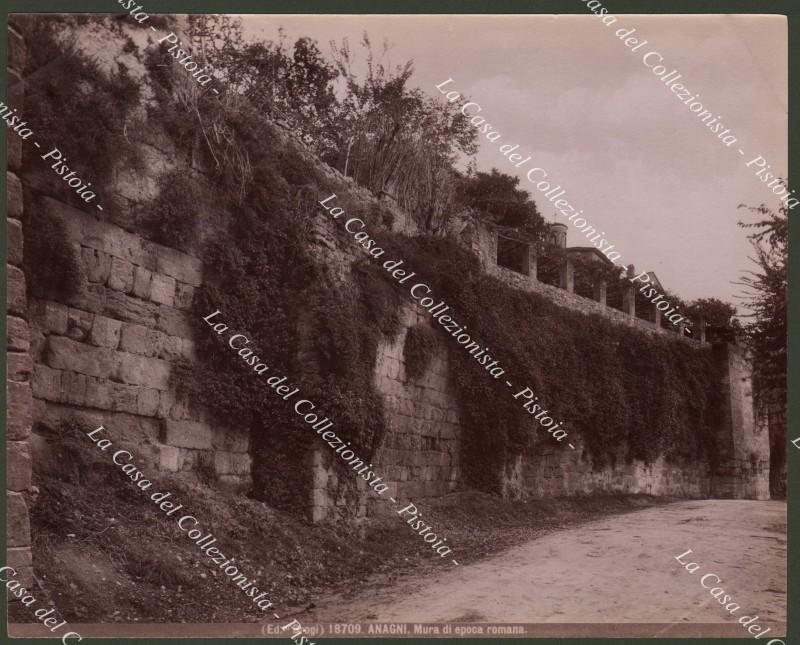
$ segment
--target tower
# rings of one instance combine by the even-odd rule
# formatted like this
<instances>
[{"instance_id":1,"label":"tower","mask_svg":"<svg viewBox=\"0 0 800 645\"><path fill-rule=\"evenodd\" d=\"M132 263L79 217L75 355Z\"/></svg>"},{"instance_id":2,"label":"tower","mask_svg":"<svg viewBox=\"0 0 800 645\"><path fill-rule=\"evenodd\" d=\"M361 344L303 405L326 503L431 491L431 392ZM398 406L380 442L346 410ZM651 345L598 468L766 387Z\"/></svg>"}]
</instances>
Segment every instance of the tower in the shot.
<instances>
[{"instance_id":1,"label":"tower","mask_svg":"<svg viewBox=\"0 0 800 645\"><path fill-rule=\"evenodd\" d=\"M550 223L549 236L549 241L556 246L560 248L566 248L566 241L568 228L566 224L556 222Z\"/></svg>"}]
</instances>

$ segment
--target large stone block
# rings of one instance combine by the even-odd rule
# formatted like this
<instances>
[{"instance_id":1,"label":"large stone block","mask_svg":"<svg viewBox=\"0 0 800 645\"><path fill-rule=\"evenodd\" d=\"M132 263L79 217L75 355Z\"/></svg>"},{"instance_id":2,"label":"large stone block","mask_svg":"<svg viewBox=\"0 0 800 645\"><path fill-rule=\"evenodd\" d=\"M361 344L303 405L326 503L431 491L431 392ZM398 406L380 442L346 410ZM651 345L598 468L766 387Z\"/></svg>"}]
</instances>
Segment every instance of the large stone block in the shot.
<instances>
[{"instance_id":1,"label":"large stone block","mask_svg":"<svg viewBox=\"0 0 800 645\"><path fill-rule=\"evenodd\" d=\"M63 335L67 334L69 323L69 308L62 304L50 301L45 301L41 303L41 316L37 315L37 320L41 320L41 324L43 324L43 331Z\"/></svg>"},{"instance_id":2,"label":"large stone block","mask_svg":"<svg viewBox=\"0 0 800 645\"><path fill-rule=\"evenodd\" d=\"M7 549L7 565L17 569L21 567L28 567L32 566L32 552L30 547L16 547Z\"/></svg>"},{"instance_id":3,"label":"large stone block","mask_svg":"<svg viewBox=\"0 0 800 645\"><path fill-rule=\"evenodd\" d=\"M18 171L21 167L22 157L23 141L11 128L7 128L7 163L9 169Z\"/></svg>"},{"instance_id":4,"label":"large stone block","mask_svg":"<svg viewBox=\"0 0 800 645\"><path fill-rule=\"evenodd\" d=\"M7 265L7 308L9 313L23 317L27 317L27 307L26 284L24 273L18 268L11 265Z\"/></svg>"},{"instance_id":5,"label":"large stone block","mask_svg":"<svg viewBox=\"0 0 800 645\"><path fill-rule=\"evenodd\" d=\"M112 263L112 256L99 250L87 247L81 247L81 259L85 274L89 282L104 284L108 281L111 273Z\"/></svg>"},{"instance_id":6,"label":"large stone block","mask_svg":"<svg viewBox=\"0 0 800 645\"><path fill-rule=\"evenodd\" d=\"M133 295L137 297L145 300L150 298L151 292L152 272L140 266L136 266L134 273Z\"/></svg>"},{"instance_id":7,"label":"large stone block","mask_svg":"<svg viewBox=\"0 0 800 645\"><path fill-rule=\"evenodd\" d=\"M23 259L23 241L22 226L20 221L13 219L7 219L7 258L9 263L16 266L21 266Z\"/></svg>"},{"instance_id":8,"label":"large stone block","mask_svg":"<svg viewBox=\"0 0 800 645\"><path fill-rule=\"evenodd\" d=\"M45 363L51 367L58 369L71 370L85 375L106 378L116 375L119 370L120 356L112 350L105 348L100 348L74 341L65 337L49 336L45 356Z\"/></svg>"},{"instance_id":9,"label":"large stone block","mask_svg":"<svg viewBox=\"0 0 800 645\"><path fill-rule=\"evenodd\" d=\"M178 472L179 468L179 458L180 450L176 447L164 445L157 445L158 455L158 460L159 470L169 472Z\"/></svg>"},{"instance_id":10,"label":"large stone block","mask_svg":"<svg viewBox=\"0 0 800 645\"><path fill-rule=\"evenodd\" d=\"M212 446L212 432L210 426L203 423L191 421L181 421L166 419L162 421L161 443L176 447L198 449L210 449Z\"/></svg>"},{"instance_id":11,"label":"large stone block","mask_svg":"<svg viewBox=\"0 0 800 645\"><path fill-rule=\"evenodd\" d=\"M215 472L220 475L227 474L246 475L250 474L251 458L249 454L227 452L221 451L214 452L214 464Z\"/></svg>"},{"instance_id":12,"label":"large stone block","mask_svg":"<svg viewBox=\"0 0 800 645\"><path fill-rule=\"evenodd\" d=\"M7 492L7 546L12 547L23 547L31 544L30 525L29 520L28 509L22 494L15 492Z\"/></svg>"},{"instance_id":13,"label":"large stone block","mask_svg":"<svg viewBox=\"0 0 800 645\"><path fill-rule=\"evenodd\" d=\"M66 370L61 374L61 401L69 404L81 406L85 405L87 385L87 377L83 374L78 373Z\"/></svg>"},{"instance_id":14,"label":"large stone block","mask_svg":"<svg viewBox=\"0 0 800 645\"><path fill-rule=\"evenodd\" d=\"M170 248L156 245L157 267L157 271L180 281L196 287L202 285L202 263L199 259L192 257Z\"/></svg>"},{"instance_id":15,"label":"large stone block","mask_svg":"<svg viewBox=\"0 0 800 645\"><path fill-rule=\"evenodd\" d=\"M196 348L194 341L187 339L182 339L181 346L181 357L191 361L194 361L198 359Z\"/></svg>"},{"instance_id":16,"label":"large stone block","mask_svg":"<svg viewBox=\"0 0 800 645\"><path fill-rule=\"evenodd\" d=\"M158 349L158 357L163 359L172 360L180 358L183 356L183 342L181 338L175 336L171 336L157 332L159 336Z\"/></svg>"},{"instance_id":17,"label":"large stone block","mask_svg":"<svg viewBox=\"0 0 800 645\"><path fill-rule=\"evenodd\" d=\"M116 257L112 257L111 264L111 268L107 284L112 290L128 293L132 291L134 283L134 264Z\"/></svg>"},{"instance_id":18,"label":"large stone block","mask_svg":"<svg viewBox=\"0 0 800 645\"><path fill-rule=\"evenodd\" d=\"M137 409L137 413L144 416L156 416L157 412L158 412L160 399L159 390L142 387L138 390Z\"/></svg>"},{"instance_id":19,"label":"large stone block","mask_svg":"<svg viewBox=\"0 0 800 645\"><path fill-rule=\"evenodd\" d=\"M27 442L23 441L9 441L7 444L7 488L12 491L23 491L29 488L31 484L31 475L32 471L31 458Z\"/></svg>"},{"instance_id":20,"label":"large stone block","mask_svg":"<svg viewBox=\"0 0 800 645\"><path fill-rule=\"evenodd\" d=\"M157 442L160 434L160 422L156 419L120 412L115 412L107 419L115 434L121 441L127 441L143 447L143 443L150 444Z\"/></svg>"},{"instance_id":21,"label":"large stone block","mask_svg":"<svg viewBox=\"0 0 800 645\"><path fill-rule=\"evenodd\" d=\"M7 349L10 351L16 351L27 352L30 348L30 334L27 322L23 319L12 316L7 316Z\"/></svg>"},{"instance_id":22,"label":"large stone block","mask_svg":"<svg viewBox=\"0 0 800 645\"><path fill-rule=\"evenodd\" d=\"M12 381L25 382L30 380L33 370L33 363L28 353L9 352L7 355L7 378Z\"/></svg>"},{"instance_id":23,"label":"large stone block","mask_svg":"<svg viewBox=\"0 0 800 645\"><path fill-rule=\"evenodd\" d=\"M123 323L119 321L100 315L96 315L91 329L90 340L92 344L101 347L112 349L116 349L120 343L121 331Z\"/></svg>"},{"instance_id":24,"label":"large stone block","mask_svg":"<svg viewBox=\"0 0 800 645\"><path fill-rule=\"evenodd\" d=\"M152 301L172 308L174 304L176 282L174 278L158 273L152 274L151 293L150 297Z\"/></svg>"},{"instance_id":25,"label":"large stone block","mask_svg":"<svg viewBox=\"0 0 800 645\"><path fill-rule=\"evenodd\" d=\"M24 440L29 436L32 424L32 414L33 400L31 388L29 383L19 383L7 381L7 440L20 441Z\"/></svg>"},{"instance_id":26,"label":"large stone block","mask_svg":"<svg viewBox=\"0 0 800 645\"><path fill-rule=\"evenodd\" d=\"M16 174L7 171L7 217L19 220L23 218L23 195L22 184Z\"/></svg>"},{"instance_id":27,"label":"large stone block","mask_svg":"<svg viewBox=\"0 0 800 645\"><path fill-rule=\"evenodd\" d=\"M119 367L117 373L119 380L126 384L141 385L160 390L167 390L169 385L170 364L160 359L141 356L125 353L119 353Z\"/></svg>"},{"instance_id":28,"label":"large stone block","mask_svg":"<svg viewBox=\"0 0 800 645\"><path fill-rule=\"evenodd\" d=\"M163 418L171 417L171 410L175 402L174 394L168 390L160 391L159 396L159 405L156 413L156 417Z\"/></svg>"},{"instance_id":29,"label":"large stone block","mask_svg":"<svg viewBox=\"0 0 800 645\"><path fill-rule=\"evenodd\" d=\"M151 327L155 327L157 317L159 314L159 306L134 298L122 293L106 289L105 296L101 313L113 318L127 322L131 322Z\"/></svg>"},{"instance_id":30,"label":"large stone block","mask_svg":"<svg viewBox=\"0 0 800 645\"><path fill-rule=\"evenodd\" d=\"M109 382L111 394L111 407L114 411L134 414L138 414L139 387L113 382Z\"/></svg>"},{"instance_id":31,"label":"large stone block","mask_svg":"<svg viewBox=\"0 0 800 645\"><path fill-rule=\"evenodd\" d=\"M94 314L79 309L69 308L68 312L67 329L66 335L73 340L80 341L88 340L90 334L94 318Z\"/></svg>"},{"instance_id":32,"label":"large stone block","mask_svg":"<svg viewBox=\"0 0 800 645\"><path fill-rule=\"evenodd\" d=\"M139 355L153 357L158 354L162 334L148 327L142 325L125 323L122 327L119 347L121 351Z\"/></svg>"},{"instance_id":33,"label":"large stone block","mask_svg":"<svg viewBox=\"0 0 800 645\"><path fill-rule=\"evenodd\" d=\"M175 308L182 310L190 310L192 306L195 292L195 287L179 282L176 285L176 289L174 303Z\"/></svg>"},{"instance_id":34,"label":"large stone block","mask_svg":"<svg viewBox=\"0 0 800 645\"><path fill-rule=\"evenodd\" d=\"M158 440L160 429L158 420L128 413L111 411L107 409L99 410L89 410L56 403L47 403L45 408L41 415L37 417L37 423L57 432L65 421L76 424L86 432L101 425L107 429L111 439L116 442L126 442L143 447L147 444L152 444Z\"/></svg>"},{"instance_id":35,"label":"large stone block","mask_svg":"<svg viewBox=\"0 0 800 645\"><path fill-rule=\"evenodd\" d=\"M106 379L99 379L91 377L87 377L86 385L85 404L87 407L96 408L104 410L108 410L112 409L112 392L111 385Z\"/></svg>"}]
</instances>

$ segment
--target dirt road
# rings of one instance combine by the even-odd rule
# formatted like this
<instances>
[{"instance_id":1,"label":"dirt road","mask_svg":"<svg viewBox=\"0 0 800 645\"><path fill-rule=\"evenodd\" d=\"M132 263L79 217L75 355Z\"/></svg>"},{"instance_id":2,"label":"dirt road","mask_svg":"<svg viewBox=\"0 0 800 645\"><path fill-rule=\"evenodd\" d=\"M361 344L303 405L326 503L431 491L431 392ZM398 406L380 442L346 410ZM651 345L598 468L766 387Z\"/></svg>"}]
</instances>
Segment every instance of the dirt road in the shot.
<instances>
[{"instance_id":1,"label":"dirt road","mask_svg":"<svg viewBox=\"0 0 800 645\"><path fill-rule=\"evenodd\" d=\"M729 635L753 638L736 622L739 617L758 615L760 625L773 627L768 639L783 634L786 617L786 503L734 500L704 500L680 502L593 522L574 528L555 532L473 564L456 567L444 562L438 571L426 576L410 576L385 590L363 589L348 600L341 597L322 598L308 620L319 622L441 622L600 623L713 623L730 627ZM699 581L706 572L717 574L724 589L742 608L732 617ZM701 567L692 575L674 558L690 549L694 552L684 560L698 563Z\"/></svg>"}]
</instances>

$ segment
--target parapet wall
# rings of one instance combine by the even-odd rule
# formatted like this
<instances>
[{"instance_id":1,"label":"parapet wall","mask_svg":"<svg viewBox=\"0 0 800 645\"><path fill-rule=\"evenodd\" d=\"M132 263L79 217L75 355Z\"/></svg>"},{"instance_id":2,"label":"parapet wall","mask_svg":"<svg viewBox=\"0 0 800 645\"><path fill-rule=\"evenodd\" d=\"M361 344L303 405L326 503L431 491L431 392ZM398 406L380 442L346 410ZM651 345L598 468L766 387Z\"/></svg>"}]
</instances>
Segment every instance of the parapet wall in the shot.
<instances>
[{"instance_id":1,"label":"parapet wall","mask_svg":"<svg viewBox=\"0 0 800 645\"><path fill-rule=\"evenodd\" d=\"M574 292L574 276L571 262L567 259L562 269L563 287L557 287L538 280L536 274L536 255L531 245L528 251L530 257L527 263L527 274L498 265L498 231L495 226L481 221L469 214L463 214L459 222L452 225L454 229L461 229L457 234L463 244L472 250L479 259L484 270L512 287L542 295L559 305L586 314L596 314L620 324L648 334L668 335L689 342L699 343L704 342L704 326L699 324L700 337L696 339L684 335L682 323L673 329L662 328L659 322L655 323L636 316L635 310L634 285L627 285L629 293L625 297L627 310L623 311L607 305L605 301L605 284L601 290L602 295L600 300L584 297ZM655 308L657 322L660 318L660 312Z\"/></svg>"}]
</instances>

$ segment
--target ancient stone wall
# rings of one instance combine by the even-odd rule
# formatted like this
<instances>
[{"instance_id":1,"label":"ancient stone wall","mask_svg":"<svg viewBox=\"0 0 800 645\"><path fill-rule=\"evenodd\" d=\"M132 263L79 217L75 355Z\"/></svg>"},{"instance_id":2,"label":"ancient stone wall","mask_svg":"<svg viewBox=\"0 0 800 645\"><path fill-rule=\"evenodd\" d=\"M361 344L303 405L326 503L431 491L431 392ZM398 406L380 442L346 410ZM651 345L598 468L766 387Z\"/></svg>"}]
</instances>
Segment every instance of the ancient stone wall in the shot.
<instances>
[{"instance_id":1,"label":"ancient stone wall","mask_svg":"<svg viewBox=\"0 0 800 645\"><path fill-rule=\"evenodd\" d=\"M376 465L390 489L389 494L405 499L441 496L461 487L461 440L462 430L459 424L459 411L449 384L448 359L443 339L430 359L424 374L418 379L412 379L407 375L403 351L408 330L415 325L429 325L429 314L409 307L405 310L403 330L393 342L381 344L376 367L376 379L379 390L383 393L388 423L387 435L376 457ZM375 505L376 514L386 507Z\"/></svg>"},{"instance_id":2,"label":"ancient stone wall","mask_svg":"<svg viewBox=\"0 0 800 645\"><path fill-rule=\"evenodd\" d=\"M194 355L190 309L195 291L202 282L204 271L200 258L150 241L139 233L143 206L159 193L159 177L188 160L187 172L205 172L195 156L184 161L157 124L147 119L148 128L131 128L126 134L141 162L113 169L113 179L99 191L105 210L72 207L69 192L28 140L24 145L20 176L26 208L34 208L43 220L61 220L66 228L66 243L79 261L80 275L73 294L60 294L51 299L30 298L29 304L33 436L30 440L35 464L52 465L71 422L85 429L103 425L114 444L129 449L145 472L184 473L218 486L244 491L251 487L248 431L210 423L202 410L194 409L179 393L175 364ZM107 48L95 56L102 69L114 69L121 57L148 92L144 66L124 51L125 39L117 34L107 40ZM140 29L125 32L137 42L145 43L147 36ZM145 106L136 106L137 118L146 119ZM24 143L12 132L14 146ZM198 203L198 219L206 216ZM91 43L93 38L77 39L82 43Z\"/></svg>"},{"instance_id":3,"label":"ancient stone wall","mask_svg":"<svg viewBox=\"0 0 800 645\"><path fill-rule=\"evenodd\" d=\"M7 430L7 479L7 564L18 572L17 579L27 588L32 588L33 578L29 508L35 490L31 488L32 465L29 443L32 421L33 402L30 384L32 368L25 276L22 267L24 250L22 228L26 213L22 185L18 175L22 160L22 140L8 127L7 132L7 149L8 169L6 174L7 206L6 242L7 246L7 384L6 388ZM24 105L24 93L21 73L25 65L26 51L25 43L15 19L10 16L8 32L8 89L9 101L18 106Z\"/></svg>"},{"instance_id":4,"label":"ancient stone wall","mask_svg":"<svg viewBox=\"0 0 800 645\"><path fill-rule=\"evenodd\" d=\"M755 417L752 390L752 371L750 362L744 349L734 343L714 347L717 359L721 364L725 375L722 385L722 393L724 398L723 417L717 438L717 461L715 465L711 496L722 498L770 499L769 476L770 456L769 433L767 424Z\"/></svg>"},{"instance_id":5,"label":"ancient stone wall","mask_svg":"<svg viewBox=\"0 0 800 645\"><path fill-rule=\"evenodd\" d=\"M736 344L714 345L714 352L725 376L721 384L709 384L720 388L723 414L718 423L713 452L709 457L670 462L661 457L649 465L638 460L627 464L624 447L620 448L613 462L596 469L589 458L583 455L580 438L574 440L577 450L568 449L545 438L536 442L508 466L505 476L505 495L514 498L580 495L598 493L638 493L695 498L708 497L746 499L770 499L769 470L770 454L768 430L765 423L757 421L754 412L750 363L744 350Z\"/></svg>"},{"instance_id":6,"label":"ancient stone wall","mask_svg":"<svg viewBox=\"0 0 800 645\"><path fill-rule=\"evenodd\" d=\"M506 495L513 498L536 498L615 493L699 498L708 497L711 486L711 474L708 464L701 459L676 464L667 462L662 456L650 465L637 460L626 464L624 449L620 449L614 463L597 469L593 467L590 459L583 457L581 451L574 451L561 445L548 445L540 443L516 459L506 476Z\"/></svg>"},{"instance_id":7,"label":"ancient stone wall","mask_svg":"<svg viewBox=\"0 0 800 645\"><path fill-rule=\"evenodd\" d=\"M248 488L250 465L248 433L210 424L177 393L173 375L174 363L183 358L192 360L194 348L189 313L194 291L202 282L202 263L196 258L150 241L47 196L35 197L46 216L61 218L67 226L69 243L75 248L81 263L81 277L77 293L61 302L33 299L30 304L32 331L32 353L35 363L32 382L39 447L46 450L50 439L56 439L64 421L73 420L85 426L104 426L112 439L132 445L134 454L161 472L199 471L215 477L219 483L236 488Z\"/></svg>"},{"instance_id":8,"label":"ancient stone wall","mask_svg":"<svg viewBox=\"0 0 800 645\"><path fill-rule=\"evenodd\" d=\"M377 387L383 396L388 430L372 461L373 469L389 487L384 496L403 500L442 496L462 487L461 468L461 443L462 429L458 421L458 408L449 384L447 351L442 343L433 354L423 375L416 380L407 376L403 350L408 330L416 325L428 325L428 314L409 305L402 310L402 330L393 341L380 343L376 362L375 377ZM346 485L353 473L338 469L336 459L327 446L313 449L310 461L312 472L312 518L316 521L347 517L359 521L365 518L386 516L392 512L392 505L368 490L363 479L355 478L358 495L353 496Z\"/></svg>"},{"instance_id":9,"label":"ancient stone wall","mask_svg":"<svg viewBox=\"0 0 800 645\"><path fill-rule=\"evenodd\" d=\"M211 424L202 410L192 408L176 391L175 364L195 356L189 315L193 292L201 285L206 271L198 257L154 243L135 233L133 205L152 197L158 174L176 166L176 152L157 148L155 129L140 142L146 167L120 171L115 186L115 208L101 216L72 207L53 187L56 180L45 171L21 175L21 140L9 133L8 308L9 562L24 569L30 566L30 539L25 491L30 487L30 446L34 449L34 461L48 464L69 420L88 428L103 425L117 445L129 446L143 468L165 473L182 473L242 491L250 487L252 463L248 430ZM573 451L546 438L507 466L505 493L510 497L574 495L601 492L630 492L697 497L709 495L756 497L763 496L764 439L753 434L752 404L744 357L731 352L724 357L731 377L724 385L732 407L728 428L719 435L725 451L722 469L714 476L703 461L668 466L662 459L651 465L625 463L622 454L614 465L595 471L581 449ZM395 498L414 499L441 495L462 488L460 415L448 382L447 352L444 338L421 379L408 379L402 354L407 332L413 325L429 324L429 315L410 304L403 309L403 329L395 340L380 345L373 377L384 398L389 430L372 463ZM76 294L59 300L26 299L22 241L23 213L33 204L46 217L59 217L66 223L68 240L80 259L81 275ZM313 521L345 519L356 522L387 513L390 506L366 491L364 480L337 469L332 449L322 444L304 457L312 485L307 509ZM647 333L662 333L653 324L496 265L492 231L480 229L464 242L479 254L487 271L515 287L543 294L560 305L586 313L596 313ZM349 279L349 265L364 254L355 246L344 248L337 239L334 222L321 215L315 223L314 249L343 281ZM279 123L288 144L357 202L368 207L378 203L374 196L317 159L296 136ZM10 83L18 81L24 55L23 41L12 25L9 37ZM413 220L385 200L381 203L395 215L394 230L414 234Z\"/></svg>"}]
</instances>

